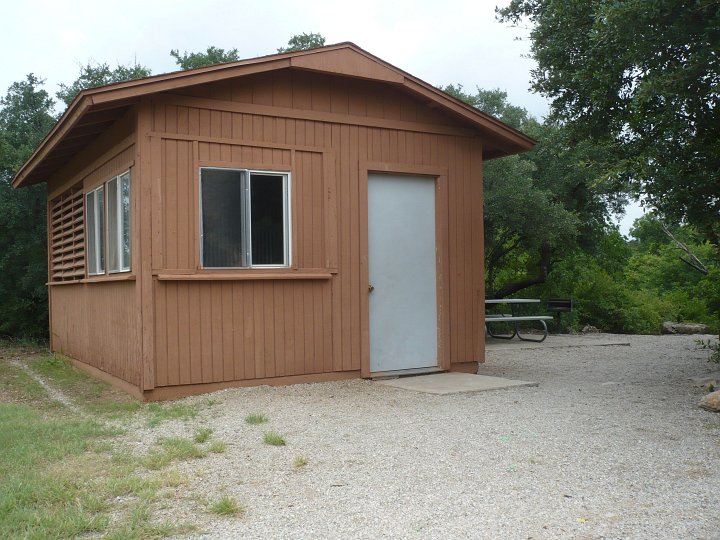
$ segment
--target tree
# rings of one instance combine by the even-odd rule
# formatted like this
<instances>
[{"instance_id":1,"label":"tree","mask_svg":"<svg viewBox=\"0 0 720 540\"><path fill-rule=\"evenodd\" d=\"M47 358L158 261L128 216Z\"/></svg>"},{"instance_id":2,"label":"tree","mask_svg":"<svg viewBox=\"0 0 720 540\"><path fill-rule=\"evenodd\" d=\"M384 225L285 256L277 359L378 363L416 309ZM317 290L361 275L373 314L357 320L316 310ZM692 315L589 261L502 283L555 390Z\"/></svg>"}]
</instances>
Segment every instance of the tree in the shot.
<instances>
[{"instance_id":1,"label":"tree","mask_svg":"<svg viewBox=\"0 0 720 540\"><path fill-rule=\"evenodd\" d=\"M186 50L181 56L178 49L171 50L170 53L175 59L178 66L183 70L193 69L206 66L236 61L240 60L238 49L225 50L210 45L205 52L189 53Z\"/></svg>"},{"instance_id":2,"label":"tree","mask_svg":"<svg viewBox=\"0 0 720 540\"><path fill-rule=\"evenodd\" d=\"M326 40L320 33L303 33L298 35L294 35L288 42L288 46L279 48L276 52L281 53L310 49L324 46Z\"/></svg>"},{"instance_id":3,"label":"tree","mask_svg":"<svg viewBox=\"0 0 720 540\"><path fill-rule=\"evenodd\" d=\"M631 0L622 2L559 0L512 0L508 6L498 10L499 20L517 25L528 18L531 23L532 54L539 65L533 72L533 88L551 99L551 118L565 122L575 142L590 141L604 149L597 176L618 190L628 190L638 195L672 222L685 221L697 227L717 246L720 242L720 10L715 0Z\"/></svg>"},{"instance_id":4,"label":"tree","mask_svg":"<svg viewBox=\"0 0 720 540\"><path fill-rule=\"evenodd\" d=\"M52 113L54 102L42 87L44 81L31 74L25 80L11 84L5 97L0 100L0 232L0 335L38 338L47 336L47 292L45 284L47 280L46 223L46 191L44 186L33 186L19 190L12 190L11 183L12 177L55 123Z\"/></svg>"},{"instance_id":5,"label":"tree","mask_svg":"<svg viewBox=\"0 0 720 540\"><path fill-rule=\"evenodd\" d=\"M72 102L76 95L82 90L107 84L120 82L147 77L151 75L151 69L136 63L128 66L118 65L115 69L111 69L107 63L98 64L94 65L89 63L80 67L80 72L78 77L71 85L59 84L60 90L56 93L57 97L68 105Z\"/></svg>"},{"instance_id":6,"label":"tree","mask_svg":"<svg viewBox=\"0 0 720 540\"><path fill-rule=\"evenodd\" d=\"M569 245L575 245L579 216L566 208L565 203L557 193L559 187L538 181L545 176L538 177L538 158L547 159L548 150L542 142L549 130L541 125L522 108L509 104L505 91L477 89L476 94L467 94L461 85L449 85L442 90L497 118L509 125L541 140L539 148L533 152L491 160L485 163L484 176L484 209L486 292L489 297L501 298L528 287L545 282L561 247L567 253ZM557 184L561 183L558 179L548 176Z\"/></svg>"}]
</instances>

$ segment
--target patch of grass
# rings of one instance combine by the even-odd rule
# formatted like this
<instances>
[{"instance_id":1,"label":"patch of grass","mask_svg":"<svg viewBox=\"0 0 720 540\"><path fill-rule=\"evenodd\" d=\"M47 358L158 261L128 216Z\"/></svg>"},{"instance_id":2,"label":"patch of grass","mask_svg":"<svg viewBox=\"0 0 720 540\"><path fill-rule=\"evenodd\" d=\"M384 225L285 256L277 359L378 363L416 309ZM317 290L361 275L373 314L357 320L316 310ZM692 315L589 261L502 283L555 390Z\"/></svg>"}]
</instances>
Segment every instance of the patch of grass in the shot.
<instances>
[{"instance_id":1,"label":"patch of grass","mask_svg":"<svg viewBox=\"0 0 720 540\"><path fill-rule=\"evenodd\" d=\"M211 505L210 510L212 513L223 516L236 516L244 514L246 510L245 507L237 502L232 498L228 496L223 496Z\"/></svg>"},{"instance_id":2,"label":"patch of grass","mask_svg":"<svg viewBox=\"0 0 720 540\"><path fill-rule=\"evenodd\" d=\"M153 470L158 470L177 460L198 459L206 456L207 452L195 444L192 440L178 437L163 438L159 440L157 447L152 450L143 461L143 465L147 468Z\"/></svg>"},{"instance_id":3,"label":"patch of grass","mask_svg":"<svg viewBox=\"0 0 720 540\"><path fill-rule=\"evenodd\" d=\"M275 432L265 432L263 439L264 443L269 445L276 446L285 446L286 442L284 438L279 434Z\"/></svg>"},{"instance_id":4,"label":"patch of grass","mask_svg":"<svg viewBox=\"0 0 720 540\"><path fill-rule=\"evenodd\" d=\"M74 367L68 358L59 354L45 354L37 357L28 362L29 367L48 381L55 387L64 392L70 392L78 397L79 402L95 401L111 390L111 386L107 383L92 377Z\"/></svg>"},{"instance_id":5,"label":"patch of grass","mask_svg":"<svg viewBox=\"0 0 720 540\"><path fill-rule=\"evenodd\" d=\"M227 444L223 441L219 440L215 440L213 441L212 441L208 448L209 451L213 453L222 453L226 450L227 446Z\"/></svg>"},{"instance_id":6,"label":"patch of grass","mask_svg":"<svg viewBox=\"0 0 720 540\"><path fill-rule=\"evenodd\" d=\"M174 469L160 472L157 479L162 487L178 487L187 484L188 480L187 476Z\"/></svg>"},{"instance_id":7,"label":"patch of grass","mask_svg":"<svg viewBox=\"0 0 720 540\"><path fill-rule=\"evenodd\" d=\"M11 403L21 403L42 402L47 398L47 394L44 388L28 374L23 370L5 361L0 361L0 402Z\"/></svg>"},{"instance_id":8,"label":"patch of grass","mask_svg":"<svg viewBox=\"0 0 720 540\"><path fill-rule=\"evenodd\" d=\"M164 421L178 419L187 420L196 418L199 411L198 405L190 405L182 403L149 403L146 410L149 416L147 423L148 427L155 427Z\"/></svg>"},{"instance_id":9,"label":"patch of grass","mask_svg":"<svg viewBox=\"0 0 720 540\"><path fill-rule=\"evenodd\" d=\"M293 466L296 470L297 469L304 467L308 464L308 460L305 456L299 455L294 458L293 462Z\"/></svg>"},{"instance_id":10,"label":"patch of grass","mask_svg":"<svg viewBox=\"0 0 720 540\"><path fill-rule=\"evenodd\" d=\"M213 432L213 428L201 428L196 431L193 440L197 443L203 443L208 441Z\"/></svg>"},{"instance_id":11,"label":"patch of grass","mask_svg":"<svg viewBox=\"0 0 720 540\"><path fill-rule=\"evenodd\" d=\"M252 425L257 425L262 424L268 422L268 417L261 413L250 413L245 418L245 423Z\"/></svg>"},{"instance_id":12,"label":"patch of grass","mask_svg":"<svg viewBox=\"0 0 720 540\"><path fill-rule=\"evenodd\" d=\"M117 398L119 393L104 383L96 381L76 369L60 355L39 354L32 358L32 351L23 351L24 361L51 384L64 392L91 413L89 417L61 406L51 400L43 388L23 371L5 361L9 351L0 343L0 435L0 536L11 538L72 538L90 535L108 538L156 538L191 531L191 526L156 522L151 518L159 503L159 492L162 488L178 486L185 481L176 471L150 476L137 474L141 461L131 453L117 449L114 439L122 430L98 422L98 416L116 415L121 419L140 410L141 404ZM174 457L182 452L162 446L162 450ZM11 394L12 403L4 403L4 398Z\"/></svg>"},{"instance_id":13,"label":"patch of grass","mask_svg":"<svg viewBox=\"0 0 720 540\"><path fill-rule=\"evenodd\" d=\"M140 499L131 509L123 520L111 531L104 538L110 540L141 540L153 538L163 538L190 532L196 529L194 526L187 524L177 524L166 521L159 523L155 523L151 521L152 515L152 502Z\"/></svg>"},{"instance_id":14,"label":"patch of grass","mask_svg":"<svg viewBox=\"0 0 720 540\"><path fill-rule=\"evenodd\" d=\"M26 405L4 405L0 406L0 487L0 512L4 537L42 538L49 537L73 537L91 532L105 531L110 523L107 513L109 504L104 482L94 480L93 473L103 470L109 457L88 452L93 442L112 435L112 431L93 420L55 415L47 412L42 413Z\"/></svg>"}]
</instances>

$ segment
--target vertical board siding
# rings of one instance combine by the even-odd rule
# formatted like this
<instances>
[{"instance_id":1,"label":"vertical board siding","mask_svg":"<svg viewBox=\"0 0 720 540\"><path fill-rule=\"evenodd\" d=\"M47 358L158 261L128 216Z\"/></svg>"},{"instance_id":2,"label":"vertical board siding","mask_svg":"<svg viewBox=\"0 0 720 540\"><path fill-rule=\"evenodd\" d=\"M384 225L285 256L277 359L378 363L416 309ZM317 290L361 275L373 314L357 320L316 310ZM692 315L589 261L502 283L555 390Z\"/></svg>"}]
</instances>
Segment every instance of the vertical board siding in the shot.
<instances>
[{"instance_id":1,"label":"vertical board siding","mask_svg":"<svg viewBox=\"0 0 720 540\"><path fill-rule=\"evenodd\" d=\"M54 350L58 351L135 385L140 385L140 365L137 358L137 309L135 298L135 282L129 281L56 286L50 288L52 325Z\"/></svg>"},{"instance_id":2,"label":"vertical board siding","mask_svg":"<svg viewBox=\"0 0 720 540\"><path fill-rule=\"evenodd\" d=\"M163 136L159 144L162 176L153 199L162 219L153 222L160 246L153 254L153 268L183 273L197 271L199 223L197 172L198 165L279 169L291 172L292 258L294 269L327 269L337 273L328 280L226 281L155 281L157 386L253 379L361 369L367 329L367 283L362 282L361 264L367 262L367 247L361 227L365 226L367 209L361 200L367 178L360 164L367 162L386 163L397 168L424 166L447 169L447 218L443 250L449 262L449 356L452 363L483 360L484 340L481 324L484 305L482 210L482 147L478 138L277 117L163 104L161 97L153 104L152 129ZM180 93L227 102L238 102L451 126L456 121L392 88L367 81L297 72L264 74L187 90ZM197 137L195 144L179 136Z\"/></svg>"},{"instance_id":3,"label":"vertical board siding","mask_svg":"<svg viewBox=\"0 0 720 540\"><path fill-rule=\"evenodd\" d=\"M288 280L284 281L241 281L205 282L157 281L155 285L156 301L156 323L166 329L156 333L157 372L156 385L161 386L205 382L216 382L325 372L332 363L332 332L331 311L322 307L331 304L331 285L329 281Z\"/></svg>"}]
</instances>

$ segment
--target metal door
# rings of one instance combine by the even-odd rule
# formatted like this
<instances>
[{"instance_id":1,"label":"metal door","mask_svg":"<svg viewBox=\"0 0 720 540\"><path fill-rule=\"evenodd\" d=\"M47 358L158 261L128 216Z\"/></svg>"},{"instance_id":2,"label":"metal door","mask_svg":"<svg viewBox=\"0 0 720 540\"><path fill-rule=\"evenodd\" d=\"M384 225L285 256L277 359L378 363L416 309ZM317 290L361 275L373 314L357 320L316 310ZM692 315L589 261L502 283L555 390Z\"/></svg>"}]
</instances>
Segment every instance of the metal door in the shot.
<instances>
[{"instance_id":1,"label":"metal door","mask_svg":"<svg viewBox=\"0 0 720 540\"><path fill-rule=\"evenodd\" d=\"M368 223L370 368L371 372L380 372L438 366L437 345L438 323L437 318L435 208L435 182L434 178L370 173L368 180Z\"/></svg>"}]
</instances>

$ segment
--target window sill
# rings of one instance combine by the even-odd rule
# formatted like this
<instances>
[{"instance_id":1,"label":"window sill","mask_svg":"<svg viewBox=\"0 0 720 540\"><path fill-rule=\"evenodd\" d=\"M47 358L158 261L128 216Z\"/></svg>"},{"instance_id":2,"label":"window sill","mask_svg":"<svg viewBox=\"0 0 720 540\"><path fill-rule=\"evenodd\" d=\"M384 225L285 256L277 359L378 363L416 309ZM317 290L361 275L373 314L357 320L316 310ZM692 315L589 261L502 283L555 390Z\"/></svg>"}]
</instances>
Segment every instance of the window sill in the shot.
<instances>
[{"instance_id":1,"label":"window sill","mask_svg":"<svg viewBox=\"0 0 720 540\"><path fill-rule=\"evenodd\" d=\"M282 268L284 269L250 270L224 271L220 272L204 271L193 273L158 273L156 276L159 281L228 281L251 280L326 280L331 279L333 275L337 274L337 270L331 269L301 269L295 270Z\"/></svg>"},{"instance_id":2,"label":"window sill","mask_svg":"<svg viewBox=\"0 0 720 540\"><path fill-rule=\"evenodd\" d=\"M106 275L100 275L73 281L59 281L46 283L47 286L74 285L78 284L97 283L125 281L135 281L136 277L135 274L126 272L124 273L117 273Z\"/></svg>"}]
</instances>

